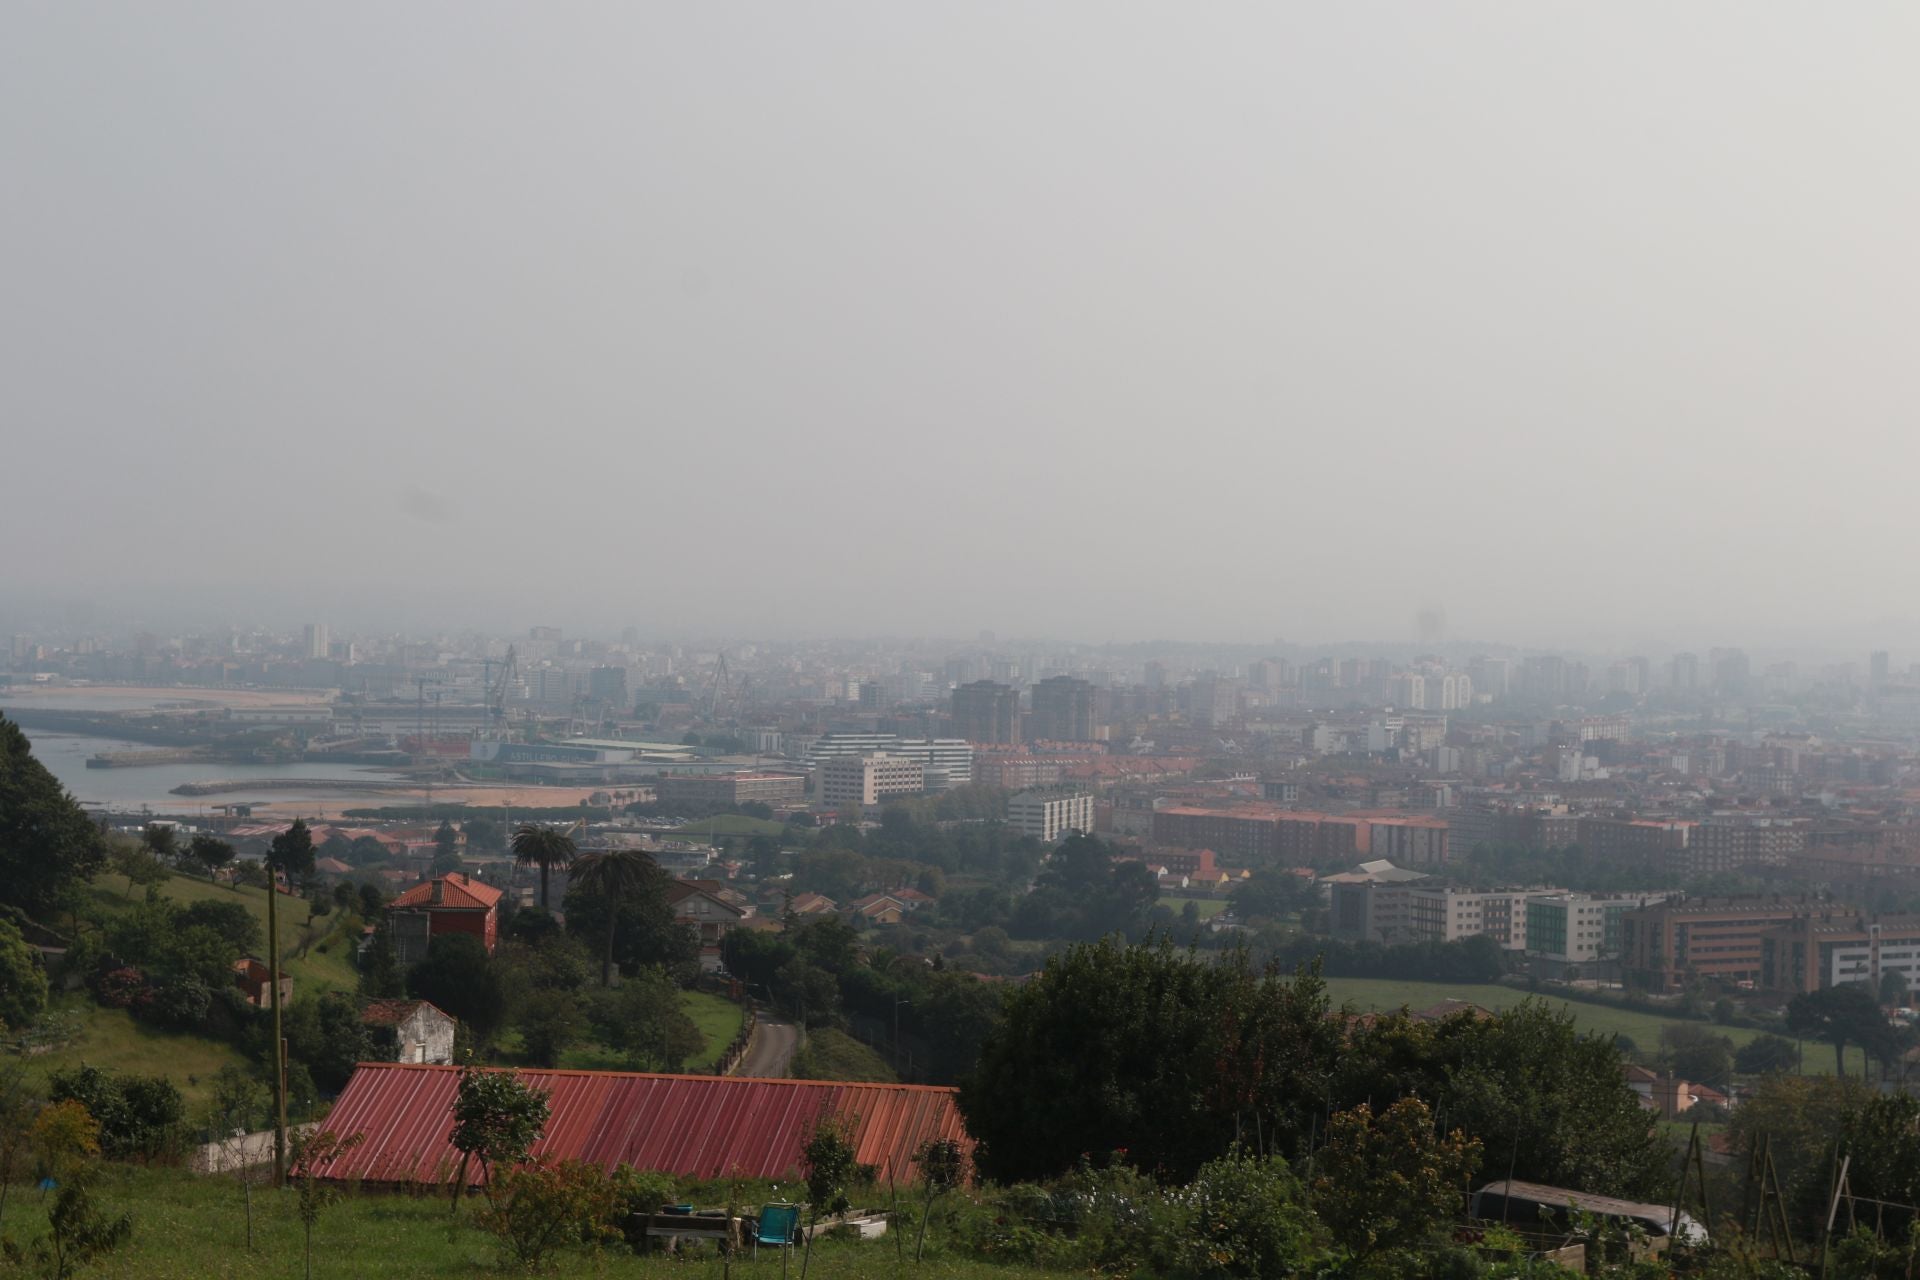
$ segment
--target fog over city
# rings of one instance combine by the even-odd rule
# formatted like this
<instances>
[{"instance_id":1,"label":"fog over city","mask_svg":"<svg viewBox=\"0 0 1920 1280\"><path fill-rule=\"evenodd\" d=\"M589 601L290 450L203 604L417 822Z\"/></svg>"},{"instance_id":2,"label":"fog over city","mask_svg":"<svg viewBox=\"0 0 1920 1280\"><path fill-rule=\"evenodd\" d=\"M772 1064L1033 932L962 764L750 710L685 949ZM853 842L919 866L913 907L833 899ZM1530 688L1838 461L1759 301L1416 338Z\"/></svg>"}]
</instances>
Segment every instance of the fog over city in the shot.
<instances>
[{"instance_id":1,"label":"fog over city","mask_svg":"<svg viewBox=\"0 0 1920 1280\"><path fill-rule=\"evenodd\" d=\"M0 423L0 628L207 620L356 627L623 627L722 635L1047 635L1081 639L1491 640L1628 652L1739 643L1847 651L1920 642L1907 587L1916 401L1918 15L1902 6L1370 4L108 6L15 5L0 28Z\"/></svg>"}]
</instances>

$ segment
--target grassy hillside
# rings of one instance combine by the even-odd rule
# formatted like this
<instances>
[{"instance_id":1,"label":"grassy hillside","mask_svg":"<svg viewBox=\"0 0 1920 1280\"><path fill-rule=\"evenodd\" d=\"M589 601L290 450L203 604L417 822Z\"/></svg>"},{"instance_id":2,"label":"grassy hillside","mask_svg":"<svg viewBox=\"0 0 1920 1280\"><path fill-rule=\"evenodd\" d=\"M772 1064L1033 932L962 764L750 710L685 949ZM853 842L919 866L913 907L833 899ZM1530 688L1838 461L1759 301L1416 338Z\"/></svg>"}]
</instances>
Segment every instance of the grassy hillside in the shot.
<instances>
[{"instance_id":1,"label":"grassy hillside","mask_svg":"<svg viewBox=\"0 0 1920 1280\"><path fill-rule=\"evenodd\" d=\"M792 1060L789 1074L798 1079L897 1083L898 1076L883 1057L854 1037L835 1029L823 1029L809 1033L806 1045Z\"/></svg>"},{"instance_id":2,"label":"grassy hillside","mask_svg":"<svg viewBox=\"0 0 1920 1280\"><path fill-rule=\"evenodd\" d=\"M255 1189L256 1250L247 1252L241 1190L231 1178L199 1178L178 1170L110 1166L97 1197L105 1210L133 1214L132 1239L85 1274L146 1280L249 1280L263 1276L299 1277L302 1273L302 1229L293 1192ZM361 1193L324 1208L313 1233L313 1275L326 1277L419 1278L526 1275L525 1270L502 1270L495 1240L475 1226L472 1202L451 1218L446 1198ZM637 1280L720 1280L724 1268L708 1249L698 1261L662 1254L641 1258L620 1247L597 1253L574 1247L560 1252L551 1275L570 1280L592 1277L626 1277ZM821 1242L814 1249L808 1274L821 1280L891 1280L901 1273L894 1239L863 1243ZM1022 1267L931 1258L912 1272L922 1280L1034 1280L1048 1273ZM24 1243L45 1236L48 1200L18 1188L8 1199L0 1229ZM727 1275L767 1277L782 1275L782 1259L764 1250L757 1261L735 1260ZM739 1204L758 1204L770 1195L767 1186L740 1186ZM703 1206L725 1203L725 1189L696 1197ZM800 1274L798 1260L787 1260L793 1276Z\"/></svg>"},{"instance_id":3,"label":"grassy hillside","mask_svg":"<svg viewBox=\"0 0 1920 1280\"><path fill-rule=\"evenodd\" d=\"M86 1064L106 1069L169 1077L186 1099L190 1123L196 1119L199 1108L206 1099L212 1076L225 1064L247 1065L240 1052L222 1042L189 1034L159 1030L135 1020L127 1011L99 1006L82 994L63 997L54 1008L55 1016L76 1018L79 1034L70 1044L31 1059L32 1067L43 1082L49 1072Z\"/></svg>"},{"instance_id":4,"label":"grassy hillside","mask_svg":"<svg viewBox=\"0 0 1920 1280\"><path fill-rule=\"evenodd\" d=\"M304 992L330 990L353 991L358 983L353 951L358 942L359 920L354 916L337 912L314 916L307 900L282 893L278 905L284 968L294 980L296 997ZM263 888L214 884L200 878L175 873L157 887L163 897L184 907L199 901L242 902L255 916L265 937L268 898ZM132 900L127 896L125 882L108 874L95 879L93 894L98 908L109 914L125 909L145 891L136 888Z\"/></svg>"},{"instance_id":5,"label":"grassy hillside","mask_svg":"<svg viewBox=\"0 0 1920 1280\"><path fill-rule=\"evenodd\" d=\"M1489 1009L1504 1010L1530 997L1526 990L1502 985L1411 981L1394 979L1328 978L1327 985L1334 1005L1350 1004L1357 1010L1390 1011L1405 1005L1417 1011L1449 999L1465 1000ZM1572 1014L1580 1031L1629 1037L1643 1055L1656 1051L1663 1027L1690 1020L1578 1001L1558 1000L1548 994L1535 997ZM1816 1046L1804 1055L1804 1069L1810 1074L1831 1074L1832 1050ZM1713 1026L1714 1032L1727 1036L1738 1048L1763 1033L1748 1029Z\"/></svg>"},{"instance_id":6,"label":"grassy hillside","mask_svg":"<svg viewBox=\"0 0 1920 1280\"><path fill-rule=\"evenodd\" d=\"M699 1070L709 1068L739 1033L742 1022L742 1007L719 995L700 991L682 992L683 1008L701 1031L705 1041L704 1049L692 1060Z\"/></svg>"}]
</instances>

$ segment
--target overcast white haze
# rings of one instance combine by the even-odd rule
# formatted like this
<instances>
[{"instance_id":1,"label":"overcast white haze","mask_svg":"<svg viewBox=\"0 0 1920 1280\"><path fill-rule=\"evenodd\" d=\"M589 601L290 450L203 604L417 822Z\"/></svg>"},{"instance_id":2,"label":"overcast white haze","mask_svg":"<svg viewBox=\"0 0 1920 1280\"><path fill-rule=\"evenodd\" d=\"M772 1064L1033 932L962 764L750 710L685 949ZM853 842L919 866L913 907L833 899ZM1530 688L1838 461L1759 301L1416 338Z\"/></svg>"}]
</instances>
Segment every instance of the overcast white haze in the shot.
<instances>
[{"instance_id":1,"label":"overcast white haze","mask_svg":"<svg viewBox=\"0 0 1920 1280\"><path fill-rule=\"evenodd\" d=\"M1830 637L1838 647L1910 634L1920 386L1920 11L1907 4L554 4L100 5L61 0L0 13L0 621L88 599L104 612L381 626L690 626L742 634L1044 634L1069 638L1410 639L1420 609L1444 610L1448 635L1572 644Z\"/></svg>"}]
</instances>

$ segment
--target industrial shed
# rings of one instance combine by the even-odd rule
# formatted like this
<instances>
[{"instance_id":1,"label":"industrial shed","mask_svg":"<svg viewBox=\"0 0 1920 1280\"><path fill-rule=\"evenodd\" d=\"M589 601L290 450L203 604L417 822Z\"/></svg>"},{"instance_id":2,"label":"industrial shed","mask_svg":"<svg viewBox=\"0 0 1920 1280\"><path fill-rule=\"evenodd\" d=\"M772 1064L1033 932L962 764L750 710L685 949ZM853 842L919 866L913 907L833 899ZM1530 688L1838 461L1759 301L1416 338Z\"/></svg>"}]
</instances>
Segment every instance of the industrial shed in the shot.
<instances>
[{"instance_id":1,"label":"industrial shed","mask_svg":"<svg viewBox=\"0 0 1920 1280\"><path fill-rule=\"evenodd\" d=\"M851 1116L857 1160L876 1167L881 1181L916 1182L912 1154L929 1139L955 1139L970 1149L953 1089L944 1087L586 1071L529 1069L520 1072L523 1081L550 1094L550 1119L533 1155L587 1161L610 1169L622 1164L686 1178L784 1179L798 1174L801 1149L822 1116ZM325 1179L395 1185L445 1184L458 1170L461 1155L449 1142L459 1069L451 1066L361 1063L325 1121L324 1130L341 1136L362 1135L361 1143L319 1170ZM475 1165L467 1177L477 1184L483 1175Z\"/></svg>"}]
</instances>

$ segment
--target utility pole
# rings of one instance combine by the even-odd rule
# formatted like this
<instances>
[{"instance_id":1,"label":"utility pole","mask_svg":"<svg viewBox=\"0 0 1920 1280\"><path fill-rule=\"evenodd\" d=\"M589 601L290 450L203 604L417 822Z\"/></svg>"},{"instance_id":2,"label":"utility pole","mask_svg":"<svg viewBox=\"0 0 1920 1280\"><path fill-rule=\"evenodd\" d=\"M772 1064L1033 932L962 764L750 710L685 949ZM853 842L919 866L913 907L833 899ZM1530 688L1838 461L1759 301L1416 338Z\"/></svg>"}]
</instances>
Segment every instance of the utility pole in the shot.
<instances>
[{"instance_id":1,"label":"utility pole","mask_svg":"<svg viewBox=\"0 0 1920 1280\"><path fill-rule=\"evenodd\" d=\"M274 1159L274 1186L285 1186L287 1148L286 1043L283 1037L280 972L280 951L277 922L277 870L270 854L266 861L268 901L268 958L273 1045L273 1090L275 1102Z\"/></svg>"}]
</instances>

